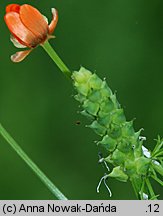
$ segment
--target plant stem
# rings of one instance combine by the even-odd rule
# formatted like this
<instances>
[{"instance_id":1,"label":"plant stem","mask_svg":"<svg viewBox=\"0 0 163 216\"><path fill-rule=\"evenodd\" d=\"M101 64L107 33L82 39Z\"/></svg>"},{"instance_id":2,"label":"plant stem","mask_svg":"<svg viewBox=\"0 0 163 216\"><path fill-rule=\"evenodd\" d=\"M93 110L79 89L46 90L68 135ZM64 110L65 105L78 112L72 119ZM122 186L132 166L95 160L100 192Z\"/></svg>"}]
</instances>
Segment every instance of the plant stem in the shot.
<instances>
[{"instance_id":1,"label":"plant stem","mask_svg":"<svg viewBox=\"0 0 163 216\"><path fill-rule=\"evenodd\" d=\"M141 200L144 200L143 193L144 192L145 180L143 178L142 186L141 187L140 196Z\"/></svg>"},{"instance_id":2,"label":"plant stem","mask_svg":"<svg viewBox=\"0 0 163 216\"><path fill-rule=\"evenodd\" d=\"M138 199L139 199L136 188L135 184L132 180L131 182L132 186L134 190L135 194L137 198Z\"/></svg>"},{"instance_id":3,"label":"plant stem","mask_svg":"<svg viewBox=\"0 0 163 216\"><path fill-rule=\"evenodd\" d=\"M148 178L146 178L145 182L146 180L146 184L148 188L151 198L152 199L158 200L157 199L156 197L157 197L154 192L151 184Z\"/></svg>"},{"instance_id":4,"label":"plant stem","mask_svg":"<svg viewBox=\"0 0 163 216\"><path fill-rule=\"evenodd\" d=\"M63 73L65 75L69 78L71 78L71 74L72 74L71 72L61 59L54 50L51 46L49 42L47 40L45 43L41 45L48 54L56 64Z\"/></svg>"},{"instance_id":5,"label":"plant stem","mask_svg":"<svg viewBox=\"0 0 163 216\"><path fill-rule=\"evenodd\" d=\"M0 133L2 136L10 145L16 152L25 162L33 171L41 180L45 185L52 193L54 195L60 200L67 200L67 199L61 192L47 177L39 168L29 157L21 148L17 143L5 129L0 123Z\"/></svg>"},{"instance_id":6,"label":"plant stem","mask_svg":"<svg viewBox=\"0 0 163 216\"><path fill-rule=\"evenodd\" d=\"M156 181L162 186L163 186L163 181L161 180L157 177L153 175L151 177Z\"/></svg>"},{"instance_id":7,"label":"plant stem","mask_svg":"<svg viewBox=\"0 0 163 216\"><path fill-rule=\"evenodd\" d=\"M138 200L139 199L142 197L139 195L139 191L140 192L137 178L131 178L130 180L133 188L136 196Z\"/></svg>"}]
</instances>

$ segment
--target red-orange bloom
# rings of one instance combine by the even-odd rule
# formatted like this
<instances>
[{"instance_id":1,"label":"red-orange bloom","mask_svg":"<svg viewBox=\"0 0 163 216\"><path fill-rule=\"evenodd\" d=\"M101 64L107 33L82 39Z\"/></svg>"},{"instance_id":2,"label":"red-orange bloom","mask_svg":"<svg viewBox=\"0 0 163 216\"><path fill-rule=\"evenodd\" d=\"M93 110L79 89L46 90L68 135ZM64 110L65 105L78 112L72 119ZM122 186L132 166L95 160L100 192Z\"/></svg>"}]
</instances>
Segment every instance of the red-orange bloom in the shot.
<instances>
[{"instance_id":1,"label":"red-orange bloom","mask_svg":"<svg viewBox=\"0 0 163 216\"><path fill-rule=\"evenodd\" d=\"M11 33L11 40L17 48L27 48L25 47L31 48L30 49L18 52L10 57L13 62L19 62L23 60L32 50L34 48L38 45L42 44L47 40L50 38L55 37L51 35L53 33L57 23L58 19L58 14L56 9L52 8L52 13L53 17L51 22L48 26L48 23L47 18L42 15L37 9L27 4L21 5L21 6L17 4L11 4L6 7L6 13L4 17L6 24L8 27Z\"/></svg>"}]
</instances>

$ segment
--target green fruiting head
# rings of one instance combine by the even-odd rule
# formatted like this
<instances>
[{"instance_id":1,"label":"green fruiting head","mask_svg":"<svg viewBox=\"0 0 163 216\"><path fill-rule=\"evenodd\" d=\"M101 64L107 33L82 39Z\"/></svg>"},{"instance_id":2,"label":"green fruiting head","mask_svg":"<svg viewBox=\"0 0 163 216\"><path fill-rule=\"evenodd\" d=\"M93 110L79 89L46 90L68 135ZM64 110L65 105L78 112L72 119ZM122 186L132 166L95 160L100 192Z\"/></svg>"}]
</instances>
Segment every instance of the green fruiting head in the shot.
<instances>
[{"instance_id":1,"label":"green fruiting head","mask_svg":"<svg viewBox=\"0 0 163 216\"><path fill-rule=\"evenodd\" d=\"M129 178L134 186L136 193L139 194L142 189L142 185L145 179L149 177L150 173L154 170L162 175L163 175L163 169L161 164L154 159L145 157L142 148L143 141L140 137L141 130L135 132L133 125L133 121L126 121L125 115L123 110L117 100L116 95L112 93L105 80L100 79L95 73L93 73L82 67L78 72L74 72L72 76L77 93L75 97L81 104L83 109L81 113L86 116L91 120L91 124L88 127L92 128L97 134L101 136L101 141L97 142L106 149L106 156L104 160L106 164L106 162L112 164L113 168L111 172L107 176L115 178L121 181L126 182ZM161 147L163 146L163 142L160 138L153 152L153 156L155 159L157 154L161 156L162 152ZM155 175L155 171L153 171L153 175Z\"/></svg>"}]
</instances>

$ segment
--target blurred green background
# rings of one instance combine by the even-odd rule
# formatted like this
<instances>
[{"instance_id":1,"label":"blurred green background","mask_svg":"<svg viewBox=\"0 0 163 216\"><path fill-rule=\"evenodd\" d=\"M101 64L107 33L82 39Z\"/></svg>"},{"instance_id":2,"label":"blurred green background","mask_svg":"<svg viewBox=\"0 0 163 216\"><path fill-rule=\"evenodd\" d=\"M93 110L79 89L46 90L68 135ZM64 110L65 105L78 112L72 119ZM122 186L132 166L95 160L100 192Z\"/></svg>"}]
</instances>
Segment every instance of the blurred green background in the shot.
<instances>
[{"instance_id":1,"label":"blurred green background","mask_svg":"<svg viewBox=\"0 0 163 216\"><path fill-rule=\"evenodd\" d=\"M128 120L135 118L135 129L144 128L143 135L147 136L146 146L151 149L156 145L154 139L159 134L163 136L163 11L163 0L81 0L69 0L25 1L15 0L14 3L29 3L36 7L51 20L51 13L50 8L55 7L59 10L59 22L55 34L57 39L49 41L69 67L73 70L79 69L80 65L97 72L100 77L106 77L113 91L117 91L118 99L123 106ZM39 47L35 50L21 63L15 64L10 61L10 55L17 51L9 40L9 32L3 20L6 4L14 2L1 0L0 19L1 38L0 43L0 121L20 145L69 199L110 199L106 188L102 185L100 194L96 194L96 187L100 179L106 171L98 162L98 149L93 141L99 138L91 129L84 128L88 121L77 113L79 104L73 99L74 91L71 84L64 77L46 53ZM4 140L0 136L0 199L55 199L40 181ZM113 193L112 199L136 199L130 183L122 183L109 178L108 184ZM163 192L160 185L153 183L156 193L161 195L159 199L163 199ZM78 120L82 121L80 125L75 125Z\"/></svg>"}]
</instances>

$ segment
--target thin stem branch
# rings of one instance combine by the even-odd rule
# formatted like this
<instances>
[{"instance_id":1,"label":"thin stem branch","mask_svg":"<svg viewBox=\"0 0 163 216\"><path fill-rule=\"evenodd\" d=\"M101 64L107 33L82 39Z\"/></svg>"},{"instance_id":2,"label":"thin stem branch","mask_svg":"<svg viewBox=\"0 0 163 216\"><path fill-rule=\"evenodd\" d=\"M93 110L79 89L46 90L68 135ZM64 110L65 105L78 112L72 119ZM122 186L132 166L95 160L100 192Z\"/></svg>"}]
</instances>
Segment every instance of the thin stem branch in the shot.
<instances>
[{"instance_id":1,"label":"thin stem branch","mask_svg":"<svg viewBox=\"0 0 163 216\"><path fill-rule=\"evenodd\" d=\"M151 177L156 181L162 186L163 186L163 181L161 180L156 176L152 175Z\"/></svg>"},{"instance_id":2,"label":"thin stem branch","mask_svg":"<svg viewBox=\"0 0 163 216\"><path fill-rule=\"evenodd\" d=\"M131 178L130 179L132 186L134 190L135 194L137 198L138 199L142 199L141 194L139 194L143 191L141 191L142 187L142 181L140 181L140 177L135 175L136 176L134 176Z\"/></svg>"},{"instance_id":3,"label":"thin stem branch","mask_svg":"<svg viewBox=\"0 0 163 216\"><path fill-rule=\"evenodd\" d=\"M52 193L54 195L60 200L67 200L67 199L62 193L47 177L40 169L29 157L21 148L17 143L5 129L0 123L0 133L2 136L10 145L16 152L24 161L33 171L41 180L45 185Z\"/></svg>"},{"instance_id":4,"label":"thin stem branch","mask_svg":"<svg viewBox=\"0 0 163 216\"><path fill-rule=\"evenodd\" d=\"M134 190L135 194L137 198L138 200L139 198L139 194L137 192L136 186L134 181L132 180L131 179L131 183Z\"/></svg>"},{"instance_id":5,"label":"thin stem branch","mask_svg":"<svg viewBox=\"0 0 163 216\"><path fill-rule=\"evenodd\" d=\"M158 200L157 199L156 197L157 197L154 192L151 184L148 178L146 178L146 181L145 179L147 187L149 191L151 198L152 199Z\"/></svg>"},{"instance_id":6,"label":"thin stem branch","mask_svg":"<svg viewBox=\"0 0 163 216\"><path fill-rule=\"evenodd\" d=\"M61 59L57 54L54 49L53 49L48 41L45 42L45 43L41 45L48 54L56 64L63 73L65 75L69 78L71 78L71 74L72 74L71 72Z\"/></svg>"},{"instance_id":7,"label":"thin stem branch","mask_svg":"<svg viewBox=\"0 0 163 216\"><path fill-rule=\"evenodd\" d=\"M143 178L142 185L140 193L141 200L144 200L143 193L144 192L145 180Z\"/></svg>"}]
</instances>

